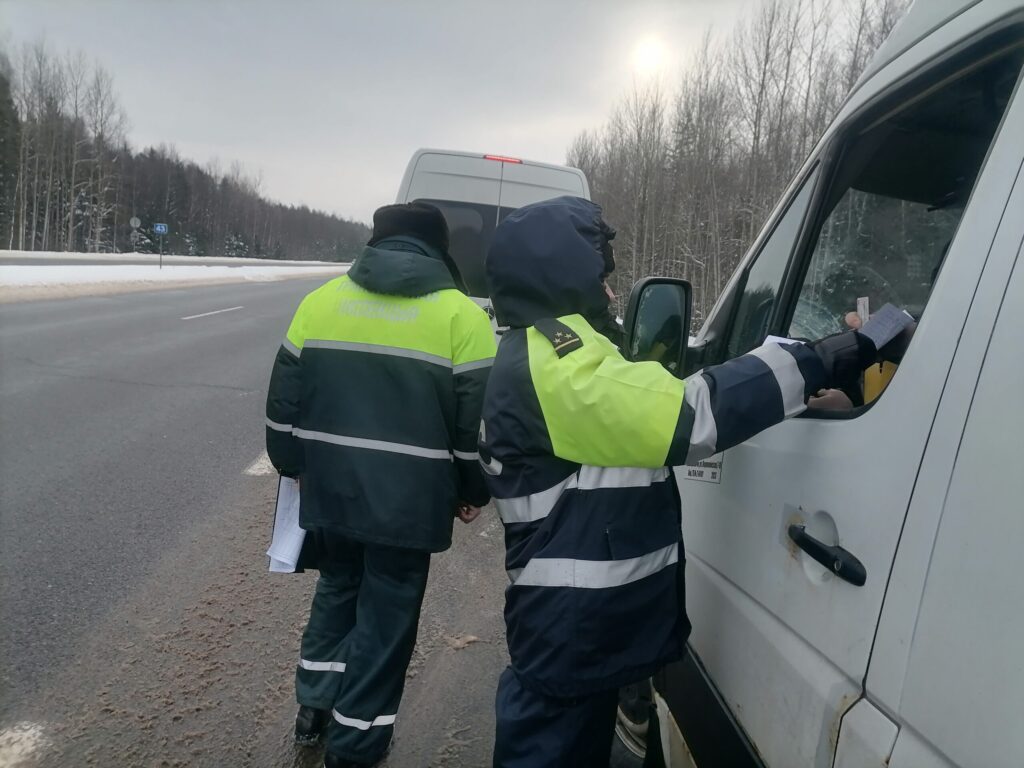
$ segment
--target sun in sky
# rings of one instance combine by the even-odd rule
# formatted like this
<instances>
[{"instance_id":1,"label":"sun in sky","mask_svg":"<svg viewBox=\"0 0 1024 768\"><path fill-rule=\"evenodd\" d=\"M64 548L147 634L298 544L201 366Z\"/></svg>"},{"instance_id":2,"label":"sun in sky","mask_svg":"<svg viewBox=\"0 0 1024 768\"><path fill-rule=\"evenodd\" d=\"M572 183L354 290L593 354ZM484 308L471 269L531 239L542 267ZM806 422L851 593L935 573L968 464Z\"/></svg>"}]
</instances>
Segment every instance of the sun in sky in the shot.
<instances>
[{"instance_id":1,"label":"sun in sky","mask_svg":"<svg viewBox=\"0 0 1024 768\"><path fill-rule=\"evenodd\" d=\"M632 59L633 70L638 76L647 77L656 75L665 68L668 58L668 50L662 39L655 35L648 35L639 39L633 48Z\"/></svg>"}]
</instances>

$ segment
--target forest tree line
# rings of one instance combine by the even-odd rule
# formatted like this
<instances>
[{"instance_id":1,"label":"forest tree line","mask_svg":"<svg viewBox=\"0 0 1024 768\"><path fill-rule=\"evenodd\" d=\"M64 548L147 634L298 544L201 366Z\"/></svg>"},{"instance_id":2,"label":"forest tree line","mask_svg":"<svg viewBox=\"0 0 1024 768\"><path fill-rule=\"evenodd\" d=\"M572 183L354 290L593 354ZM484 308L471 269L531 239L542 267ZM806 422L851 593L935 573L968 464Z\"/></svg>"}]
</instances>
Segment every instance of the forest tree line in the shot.
<instances>
[{"instance_id":1,"label":"forest tree line","mask_svg":"<svg viewBox=\"0 0 1024 768\"><path fill-rule=\"evenodd\" d=\"M127 141L128 121L109 72L80 54L55 55L42 43L24 46L12 56L0 52L0 248L39 251L116 252L155 252L159 245L151 225L165 222L170 230L163 245L167 253L284 259L351 260L370 234L363 224L301 206L287 206L264 198L259 179L246 175L238 163L223 171L216 162L204 167L179 157L172 147L157 147L135 152ZM143 223L136 233L129 224L135 216Z\"/></svg>"},{"instance_id":2,"label":"forest tree line","mask_svg":"<svg viewBox=\"0 0 1024 768\"><path fill-rule=\"evenodd\" d=\"M603 206L607 220L619 230L615 243L620 301L637 278L654 274L687 278L694 288L694 328L699 326L784 190L893 26L904 15L910 0L763 0L754 12L721 38L708 36L673 89L661 84L637 86L615 109L604 126L579 134L568 151L567 162L587 173L593 199Z\"/></svg>"}]
</instances>

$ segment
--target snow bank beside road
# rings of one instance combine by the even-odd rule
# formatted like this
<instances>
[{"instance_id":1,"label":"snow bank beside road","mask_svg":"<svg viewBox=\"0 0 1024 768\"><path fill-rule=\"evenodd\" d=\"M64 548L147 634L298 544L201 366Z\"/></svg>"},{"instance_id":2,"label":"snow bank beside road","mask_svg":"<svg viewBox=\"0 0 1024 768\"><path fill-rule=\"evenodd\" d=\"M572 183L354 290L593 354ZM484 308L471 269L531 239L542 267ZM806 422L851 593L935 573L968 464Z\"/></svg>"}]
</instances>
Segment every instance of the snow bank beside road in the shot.
<instances>
[{"instance_id":1,"label":"snow bank beside road","mask_svg":"<svg viewBox=\"0 0 1024 768\"><path fill-rule=\"evenodd\" d=\"M227 278L240 281L267 281L322 274L341 274L347 270L348 264L320 267L254 266L191 266L169 265L161 269L146 265L0 265L0 287L24 286L134 283L203 282Z\"/></svg>"},{"instance_id":2,"label":"snow bank beside road","mask_svg":"<svg viewBox=\"0 0 1024 768\"><path fill-rule=\"evenodd\" d=\"M14 301L116 293L246 281L268 282L277 280L323 276L325 280L348 271L348 264L316 266L196 266L168 265L159 270L156 266L142 265L0 265L0 301Z\"/></svg>"},{"instance_id":3,"label":"snow bank beside road","mask_svg":"<svg viewBox=\"0 0 1024 768\"><path fill-rule=\"evenodd\" d=\"M158 265L160 258L158 254L130 252L114 253L94 253L10 250L0 250L0 259L9 262L30 264L44 263L48 261L79 262L94 264L134 262L134 263ZM271 266L329 266L334 262L312 261L279 261L271 259L247 258L239 258L219 256L193 256L173 254L164 254L162 264L241 266L246 265Z\"/></svg>"}]
</instances>

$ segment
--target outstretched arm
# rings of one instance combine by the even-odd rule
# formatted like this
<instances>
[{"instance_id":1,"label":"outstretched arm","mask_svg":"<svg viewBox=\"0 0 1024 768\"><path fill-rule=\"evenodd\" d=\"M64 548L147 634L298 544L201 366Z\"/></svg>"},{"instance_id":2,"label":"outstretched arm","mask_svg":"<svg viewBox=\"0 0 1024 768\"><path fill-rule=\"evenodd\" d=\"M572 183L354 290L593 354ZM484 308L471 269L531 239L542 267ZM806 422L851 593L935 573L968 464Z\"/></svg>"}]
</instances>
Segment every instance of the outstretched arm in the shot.
<instances>
[{"instance_id":1,"label":"outstretched arm","mask_svg":"<svg viewBox=\"0 0 1024 768\"><path fill-rule=\"evenodd\" d=\"M657 467L695 462L742 442L761 431L804 410L807 398L849 371L863 369L874 358L874 347L851 332L813 344L765 345L745 355L679 380L656 362L628 362L604 339L588 337L582 346L560 358L543 339L531 347L531 367L546 367L545 374L534 378L555 455L570 461L599 466Z\"/></svg>"}]
</instances>

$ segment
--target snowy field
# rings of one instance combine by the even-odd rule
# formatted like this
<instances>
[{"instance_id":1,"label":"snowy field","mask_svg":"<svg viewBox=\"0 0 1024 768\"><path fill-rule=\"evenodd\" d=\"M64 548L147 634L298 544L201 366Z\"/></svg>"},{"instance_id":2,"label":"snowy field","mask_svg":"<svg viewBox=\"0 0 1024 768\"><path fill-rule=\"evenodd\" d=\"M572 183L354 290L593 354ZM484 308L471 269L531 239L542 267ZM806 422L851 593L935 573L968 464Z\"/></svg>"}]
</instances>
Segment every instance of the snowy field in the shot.
<instances>
[{"instance_id":1,"label":"snowy field","mask_svg":"<svg viewBox=\"0 0 1024 768\"><path fill-rule=\"evenodd\" d=\"M203 260L190 257L165 257L163 269L157 268L157 256L152 256L152 263L106 264L101 262L121 258L130 258L135 261L149 262L151 255L129 254L46 254L0 251L0 258L25 258L37 262L29 264L0 264L0 301L16 301L117 293L208 284L254 281L263 282L323 275L325 279L348 271L348 264L317 262L275 262L251 259L237 259L238 266L227 266L218 258L214 264L203 264ZM47 258L55 260L93 262L78 264L46 264Z\"/></svg>"}]
</instances>

